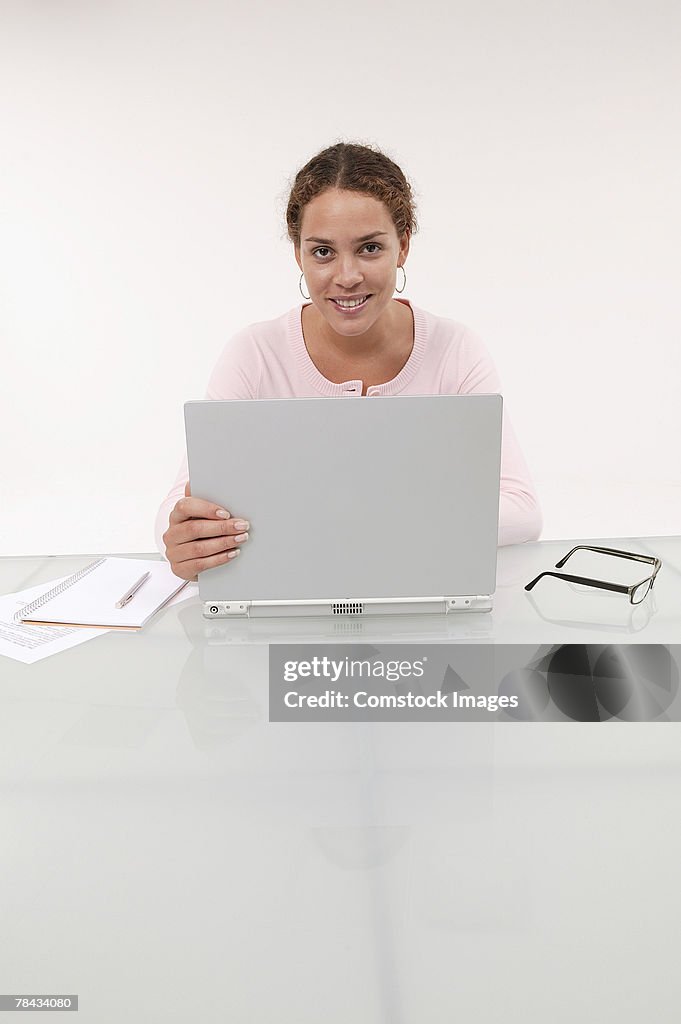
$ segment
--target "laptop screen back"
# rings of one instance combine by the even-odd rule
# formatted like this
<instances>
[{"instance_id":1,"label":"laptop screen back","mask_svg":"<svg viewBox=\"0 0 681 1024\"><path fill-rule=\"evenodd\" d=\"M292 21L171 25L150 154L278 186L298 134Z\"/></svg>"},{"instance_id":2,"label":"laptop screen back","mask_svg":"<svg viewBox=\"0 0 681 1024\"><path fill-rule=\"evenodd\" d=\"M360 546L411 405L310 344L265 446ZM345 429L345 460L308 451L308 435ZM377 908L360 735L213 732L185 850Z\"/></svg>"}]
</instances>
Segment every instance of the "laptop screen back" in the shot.
<instances>
[{"instance_id":1,"label":"laptop screen back","mask_svg":"<svg viewBox=\"0 0 681 1024\"><path fill-rule=\"evenodd\" d=\"M190 402L184 405L192 495L214 501L251 523L250 535L238 559L200 574L200 593L203 600L287 601L404 598L494 593L495 585L499 490L502 401L500 395L415 396Z\"/></svg>"}]
</instances>

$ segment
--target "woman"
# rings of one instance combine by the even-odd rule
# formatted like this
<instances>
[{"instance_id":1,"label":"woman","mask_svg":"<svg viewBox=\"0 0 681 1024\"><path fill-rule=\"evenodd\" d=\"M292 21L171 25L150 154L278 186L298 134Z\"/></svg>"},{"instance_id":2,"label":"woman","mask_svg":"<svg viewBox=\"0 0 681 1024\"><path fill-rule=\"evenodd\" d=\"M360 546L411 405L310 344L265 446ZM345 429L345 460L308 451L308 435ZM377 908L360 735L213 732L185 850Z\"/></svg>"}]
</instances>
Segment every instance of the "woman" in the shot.
<instances>
[{"instance_id":1,"label":"woman","mask_svg":"<svg viewBox=\"0 0 681 1024\"><path fill-rule=\"evenodd\" d=\"M367 146L339 143L317 154L297 173L287 207L288 232L301 273L299 287L307 302L273 320L252 325L235 335L227 344L212 373L206 396L211 399L225 399L493 393L501 391L496 369L480 340L462 324L430 314L392 295L406 286L405 264L416 222L412 190L400 168L385 155ZM248 538L249 522L190 493L186 460L174 485L158 512L156 538L177 576L190 580L199 572L237 557ZM541 516L529 473L508 419L504 413L500 489L499 544L537 540L541 530Z\"/></svg>"}]
</instances>

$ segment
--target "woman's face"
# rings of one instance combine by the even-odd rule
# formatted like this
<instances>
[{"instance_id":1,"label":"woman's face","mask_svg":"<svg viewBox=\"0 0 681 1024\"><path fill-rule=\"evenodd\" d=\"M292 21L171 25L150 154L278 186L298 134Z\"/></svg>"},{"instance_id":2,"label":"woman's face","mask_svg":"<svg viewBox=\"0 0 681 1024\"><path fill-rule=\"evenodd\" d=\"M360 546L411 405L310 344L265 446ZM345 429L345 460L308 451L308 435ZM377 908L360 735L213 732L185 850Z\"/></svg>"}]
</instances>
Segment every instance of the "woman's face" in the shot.
<instances>
[{"instance_id":1,"label":"woman's face","mask_svg":"<svg viewBox=\"0 0 681 1024\"><path fill-rule=\"evenodd\" d=\"M329 188L309 202L303 210L300 246L295 247L296 260L304 274L311 300L335 332L346 336L359 335L370 329L390 303L395 289L397 267L404 264L409 248L409 238L407 232L400 240L387 208L381 201L361 193Z\"/></svg>"}]
</instances>

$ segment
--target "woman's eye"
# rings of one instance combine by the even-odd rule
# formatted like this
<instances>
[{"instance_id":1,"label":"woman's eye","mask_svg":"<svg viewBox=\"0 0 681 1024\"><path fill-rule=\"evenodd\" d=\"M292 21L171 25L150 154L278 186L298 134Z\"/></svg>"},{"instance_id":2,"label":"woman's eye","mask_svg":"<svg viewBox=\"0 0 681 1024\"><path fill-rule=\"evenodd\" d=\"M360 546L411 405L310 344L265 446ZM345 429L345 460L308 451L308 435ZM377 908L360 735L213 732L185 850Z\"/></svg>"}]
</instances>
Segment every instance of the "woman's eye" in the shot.
<instances>
[{"instance_id":1,"label":"woman's eye","mask_svg":"<svg viewBox=\"0 0 681 1024\"><path fill-rule=\"evenodd\" d=\"M322 246L313 250L313 255L324 259L332 250L328 247ZM363 247L365 250L369 249L373 250L368 254L373 255L377 252L381 251L381 245L377 243L370 243L365 244Z\"/></svg>"}]
</instances>

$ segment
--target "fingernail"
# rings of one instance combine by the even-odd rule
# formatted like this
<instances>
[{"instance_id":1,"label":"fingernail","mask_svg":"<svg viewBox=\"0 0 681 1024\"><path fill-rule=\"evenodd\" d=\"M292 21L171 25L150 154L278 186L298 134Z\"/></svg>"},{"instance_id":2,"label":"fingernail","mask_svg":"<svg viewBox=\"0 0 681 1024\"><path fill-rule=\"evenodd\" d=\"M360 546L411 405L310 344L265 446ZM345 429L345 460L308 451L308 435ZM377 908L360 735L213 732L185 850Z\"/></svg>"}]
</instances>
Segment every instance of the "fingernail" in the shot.
<instances>
[{"instance_id":1,"label":"fingernail","mask_svg":"<svg viewBox=\"0 0 681 1024\"><path fill-rule=\"evenodd\" d=\"M240 531L246 531L250 528L250 523L245 520L240 519L234 521L234 527Z\"/></svg>"},{"instance_id":2,"label":"fingernail","mask_svg":"<svg viewBox=\"0 0 681 1024\"><path fill-rule=\"evenodd\" d=\"M229 512L221 508L220 508L216 510L216 516L224 519L229 518Z\"/></svg>"},{"instance_id":3,"label":"fingernail","mask_svg":"<svg viewBox=\"0 0 681 1024\"><path fill-rule=\"evenodd\" d=\"M235 549L228 553L228 560L234 558L240 554L240 549Z\"/></svg>"},{"instance_id":4,"label":"fingernail","mask_svg":"<svg viewBox=\"0 0 681 1024\"><path fill-rule=\"evenodd\" d=\"M247 540L248 538L248 533L243 533L238 535L234 538L236 543L241 543Z\"/></svg>"}]
</instances>

